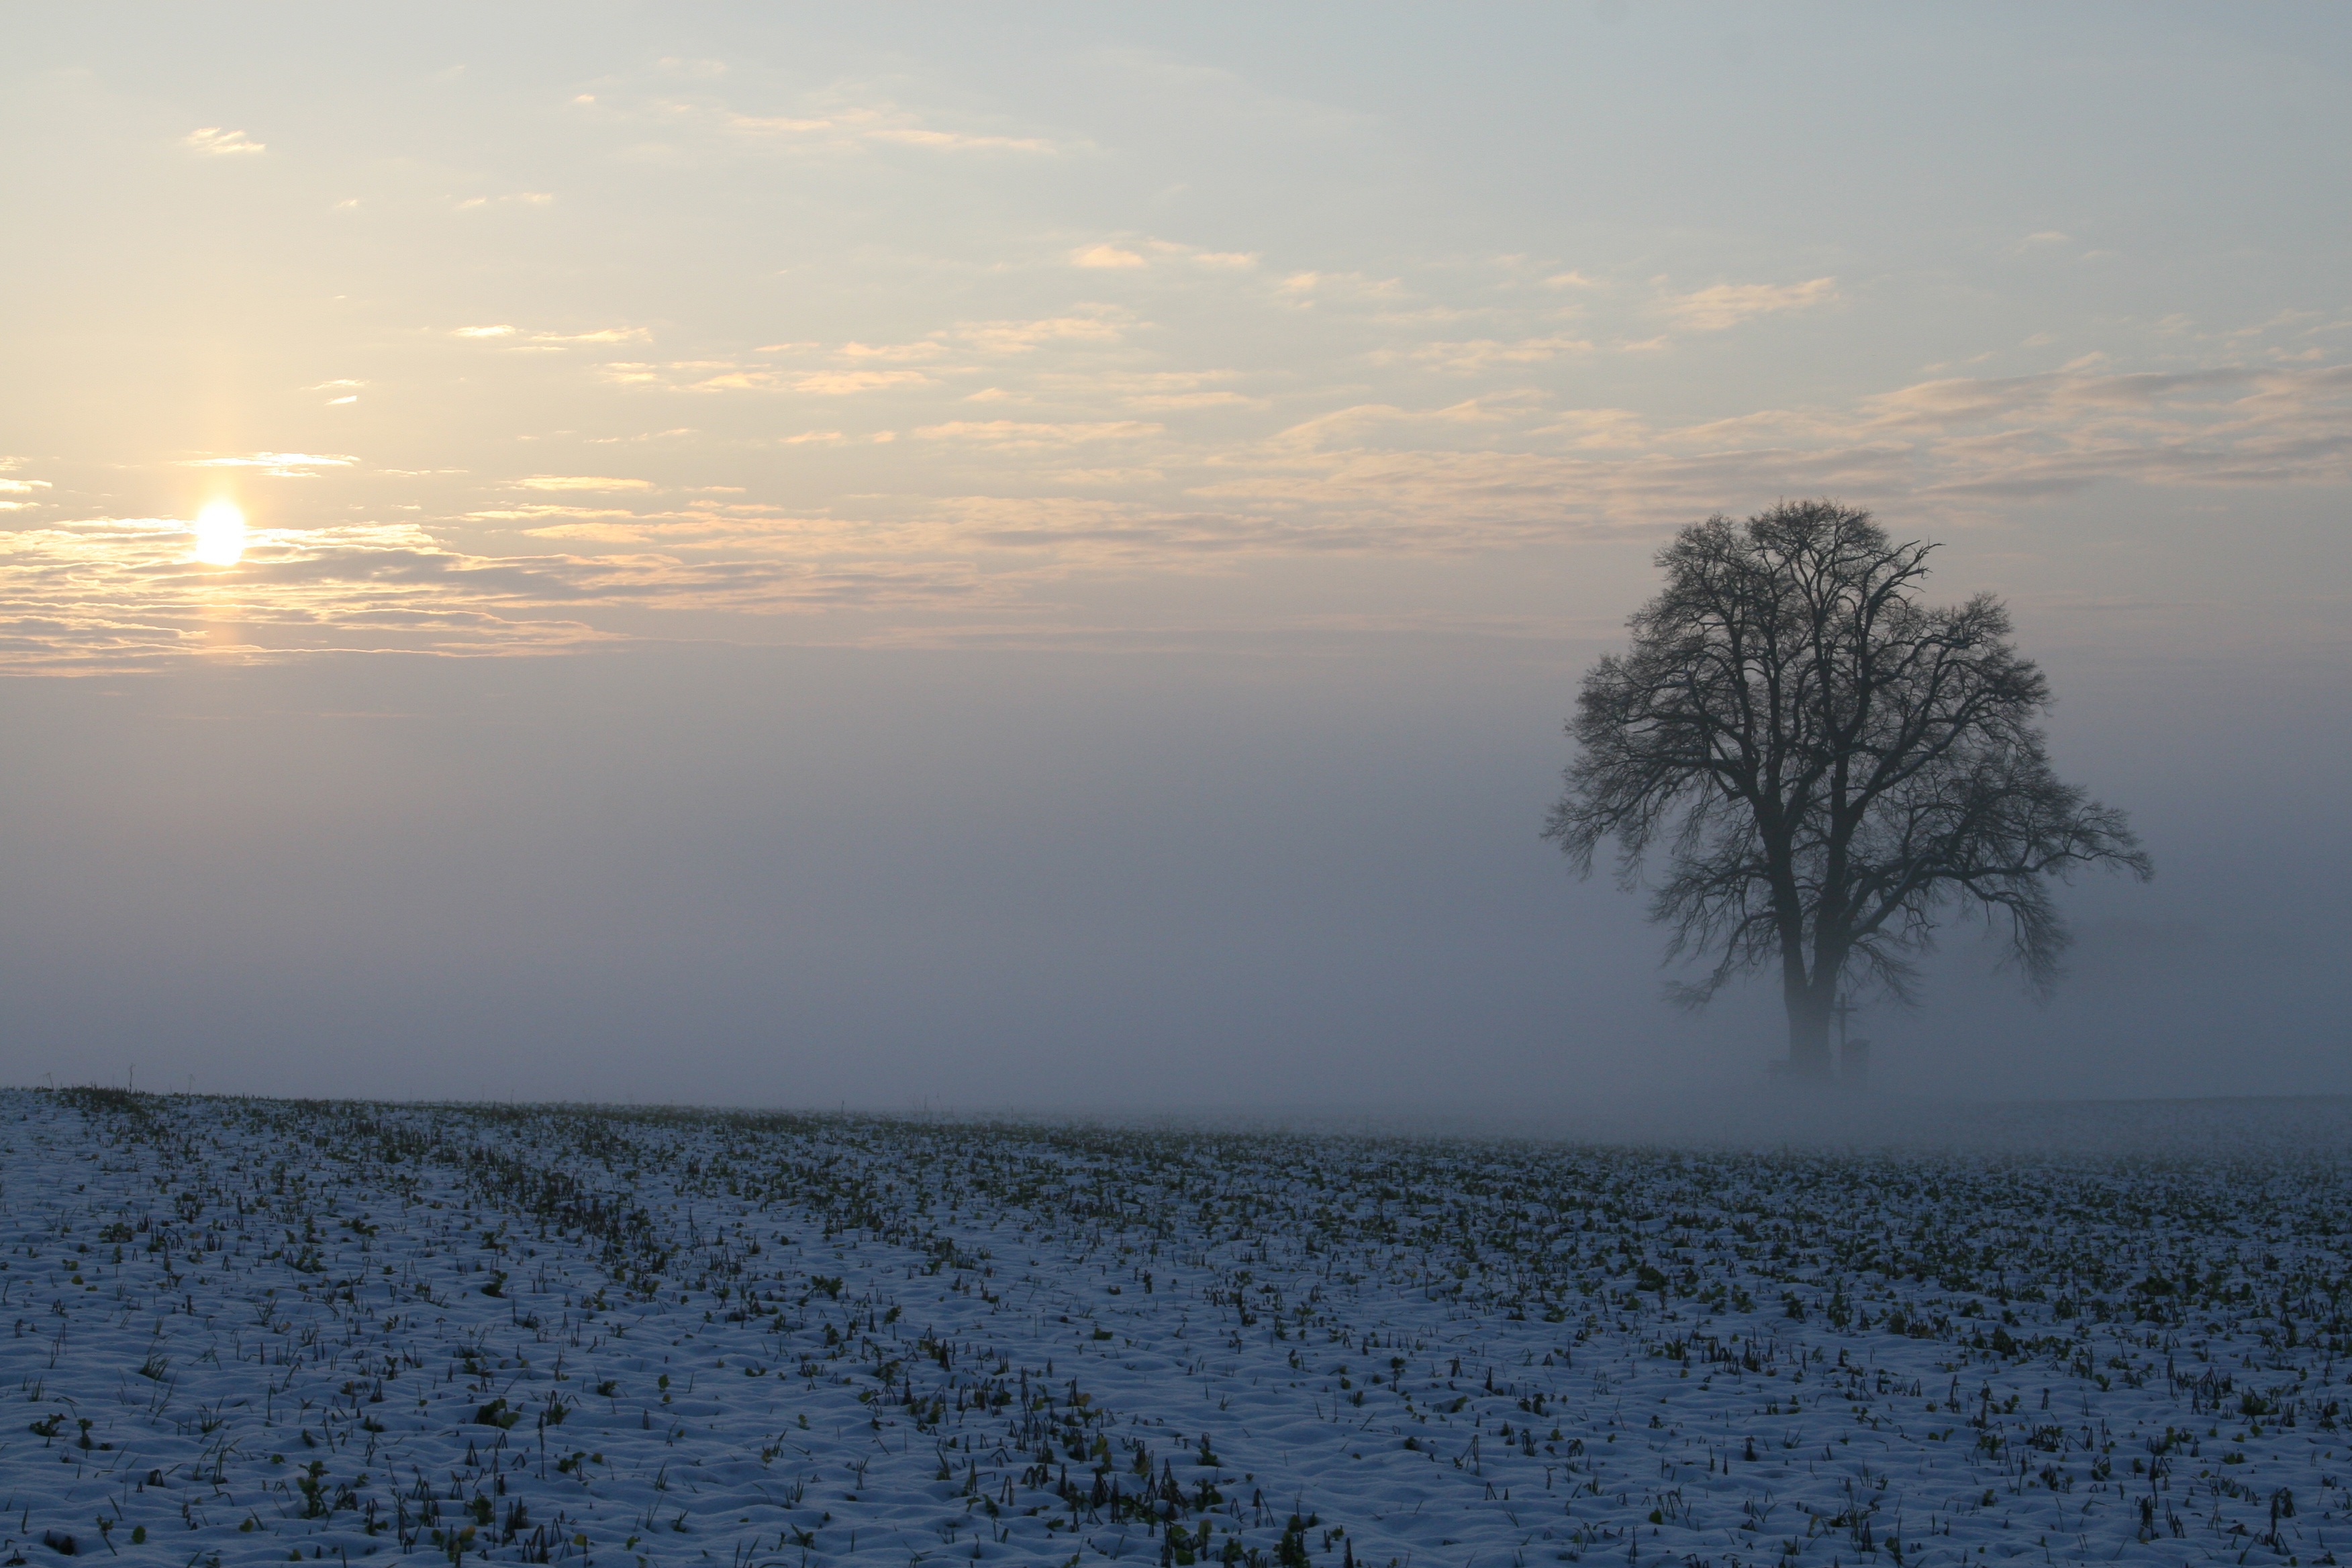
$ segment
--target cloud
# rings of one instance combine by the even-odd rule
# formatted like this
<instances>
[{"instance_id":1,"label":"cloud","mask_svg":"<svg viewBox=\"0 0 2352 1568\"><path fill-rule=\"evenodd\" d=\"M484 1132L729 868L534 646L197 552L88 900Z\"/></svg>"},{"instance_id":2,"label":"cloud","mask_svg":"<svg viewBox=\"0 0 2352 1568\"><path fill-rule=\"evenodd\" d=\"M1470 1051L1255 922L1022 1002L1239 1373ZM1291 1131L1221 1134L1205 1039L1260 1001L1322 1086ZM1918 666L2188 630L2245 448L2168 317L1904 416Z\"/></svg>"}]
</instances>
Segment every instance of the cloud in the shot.
<instances>
[{"instance_id":1,"label":"cloud","mask_svg":"<svg viewBox=\"0 0 2352 1568\"><path fill-rule=\"evenodd\" d=\"M594 345L649 342L652 334L644 327L609 327L573 332L550 331L525 332L509 322L464 326L451 330L451 336L468 341L499 342L511 340L510 348L558 349L573 345Z\"/></svg>"},{"instance_id":2,"label":"cloud","mask_svg":"<svg viewBox=\"0 0 2352 1568\"><path fill-rule=\"evenodd\" d=\"M1240 372L1212 369L1193 371L1139 372L1110 370L1043 373L1038 378L1038 395L1024 401L1043 400L1096 406L1112 399L1140 411L1182 410L1213 407L1265 408L1270 401L1212 384L1238 378ZM999 401L1013 396L1003 389L992 387L967 395L965 401Z\"/></svg>"},{"instance_id":3,"label":"cloud","mask_svg":"<svg viewBox=\"0 0 2352 1568\"><path fill-rule=\"evenodd\" d=\"M223 156L263 153L266 150L265 144L251 139L242 131L225 130L218 127L204 127L190 132L182 139L182 144L199 154L208 156Z\"/></svg>"},{"instance_id":4,"label":"cloud","mask_svg":"<svg viewBox=\"0 0 2352 1568\"><path fill-rule=\"evenodd\" d=\"M772 367L754 364L746 366L725 359L660 363L609 361L593 365L593 374L601 381L625 387L656 386L680 392L780 391L788 384L785 377Z\"/></svg>"},{"instance_id":5,"label":"cloud","mask_svg":"<svg viewBox=\"0 0 2352 1568\"><path fill-rule=\"evenodd\" d=\"M578 506L554 503L524 503L508 507L476 510L463 514L467 521L504 522L525 521L539 522L551 518L572 519L614 519L637 520L642 514L625 508Z\"/></svg>"},{"instance_id":6,"label":"cloud","mask_svg":"<svg viewBox=\"0 0 2352 1568\"><path fill-rule=\"evenodd\" d=\"M1129 406L1144 411L1181 410L1220 406L1258 408L1268 406L1268 399L1252 397L1231 390L1218 389L1188 392L1141 394L1127 396L1123 400Z\"/></svg>"},{"instance_id":7,"label":"cloud","mask_svg":"<svg viewBox=\"0 0 2352 1568\"><path fill-rule=\"evenodd\" d=\"M919 427L913 433L921 439L966 443L1003 449L1021 449L1059 447L1100 440L1130 439L1160 433L1164 426L1140 421L1114 421L1041 423L994 420L991 421L959 421Z\"/></svg>"},{"instance_id":8,"label":"cloud","mask_svg":"<svg viewBox=\"0 0 2352 1568\"><path fill-rule=\"evenodd\" d=\"M1154 483L1165 478L1164 471L1160 468L1136 467L1132 468L1098 468L1052 469L1043 476L1056 483L1080 485L1096 488L1139 486Z\"/></svg>"},{"instance_id":9,"label":"cloud","mask_svg":"<svg viewBox=\"0 0 2352 1568\"><path fill-rule=\"evenodd\" d=\"M320 652L397 650L441 656L545 654L619 639L589 620L604 609L649 605L756 614L984 606L1003 600L1006 590L963 562L845 556L840 529L828 523L771 520L774 549L751 528L729 528L724 521L680 517L678 534L691 545L699 528L709 546L687 552L641 547L665 536L657 523L619 524L607 542L639 547L595 555L481 556L451 548L415 525L361 524L316 530L257 530L240 563L226 568L193 563L182 520L96 518L0 534L0 670L65 674L141 669L195 658L268 663Z\"/></svg>"},{"instance_id":10,"label":"cloud","mask_svg":"<svg viewBox=\"0 0 2352 1568\"><path fill-rule=\"evenodd\" d=\"M1071 314L1024 321L1001 321L961 323L955 330L955 339L982 353L1028 353L1048 343L1071 342L1114 343L1123 337L1122 326L1107 310L1082 314Z\"/></svg>"},{"instance_id":11,"label":"cloud","mask_svg":"<svg viewBox=\"0 0 2352 1568\"><path fill-rule=\"evenodd\" d=\"M851 360L911 361L933 358L946 352L946 345L935 341L926 340L905 343L871 345L853 341L845 343L836 352L842 357ZM816 347L815 345L776 345L760 352L766 353Z\"/></svg>"},{"instance_id":12,"label":"cloud","mask_svg":"<svg viewBox=\"0 0 2352 1568\"><path fill-rule=\"evenodd\" d=\"M1429 408L1362 404L1308 419L1212 460L1221 474L1185 491L1207 509L1259 515L1261 525L1219 531L1225 549L1474 550L1596 531L1655 528L1779 495L1832 493L1932 518L1948 503L2007 503L2109 483L2197 487L2352 483L2352 366L2335 366L1930 381L1829 409L1761 409L1739 417L1659 429L1628 410L1584 410L1528 421L1489 397Z\"/></svg>"},{"instance_id":13,"label":"cloud","mask_svg":"<svg viewBox=\"0 0 2352 1568\"><path fill-rule=\"evenodd\" d=\"M785 371L771 365L741 364L727 361L683 361L659 364L638 362L608 362L594 367L597 378L621 386L660 386L675 392L707 393L744 392L796 392L818 395L852 395L893 388L934 385L934 377L913 369Z\"/></svg>"},{"instance_id":14,"label":"cloud","mask_svg":"<svg viewBox=\"0 0 2352 1568\"><path fill-rule=\"evenodd\" d=\"M253 468L261 470L274 477L314 478L320 470L354 466L358 460L351 456L263 452L244 456L233 456L184 459L182 466L199 468Z\"/></svg>"},{"instance_id":15,"label":"cloud","mask_svg":"<svg viewBox=\"0 0 2352 1568\"><path fill-rule=\"evenodd\" d=\"M1754 284L1745 285L1722 284L1666 300L1664 309L1675 324L1691 330L1709 331L1724 330L1759 316L1805 309L1836 299L1835 278L1822 277L1803 283L1786 285Z\"/></svg>"},{"instance_id":16,"label":"cloud","mask_svg":"<svg viewBox=\"0 0 2352 1568\"><path fill-rule=\"evenodd\" d=\"M951 151L985 150L1049 153L1055 151L1055 144L1044 139L942 132L916 126L884 126L864 132L872 141Z\"/></svg>"},{"instance_id":17,"label":"cloud","mask_svg":"<svg viewBox=\"0 0 2352 1568\"><path fill-rule=\"evenodd\" d=\"M1675 423L1647 408L1565 406L1580 377L1547 372L1600 350L1565 330L1558 299L1492 310L1487 335L1391 321L1377 306L1396 290L1353 274L1316 274L1309 293L1370 300L1389 369L1375 380L1360 357L1320 384L1292 367L1161 369L1161 334L1108 304L908 330L901 342L782 342L740 357L628 363L583 353L583 377L653 391L753 391L785 399L908 391L935 402L877 401L898 429L841 427L848 406L745 407L735 450L817 447L739 496L681 490L599 471L636 460L528 447L556 472L474 480L449 511L513 554L462 552L445 541L281 532L227 575L189 576L184 532L144 543L95 527L0 559L0 612L21 601L20 626L70 608L63 594L16 569L105 578L108 635L153 653L148 627L195 626L196 605L264 595L254 636L277 647L370 646L544 650L627 626L618 608L659 604L729 613L853 605L924 615L941 605L1006 604L1086 570L1199 569L1242 555L1418 555L1497 551L1591 535L1644 535L1717 510L1745 511L1781 495L1834 493L1927 530L2095 485L2198 489L2352 482L2352 365L2268 363L2263 342L2215 344L2242 363L2116 367L2095 358L2026 377L1937 374L1832 402L1735 406L1722 416ZM1835 297L1827 279L1768 289L1764 303L1728 287L1673 298L1696 321L1790 308ZM354 465L348 456L263 452L184 459L196 465L309 474ZM865 516L807 516L809 485ZM510 325L482 332L501 345L552 335ZM0 506L26 506L32 480L8 480ZM571 334L593 342L635 341L642 328ZM56 516L49 491L10 522ZM1401 374L1418 369L1478 378L1464 384ZM1176 253L1135 243L1165 273Z\"/></svg>"},{"instance_id":18,"label":"cloud","mask_svg":"<svg viewBox=\"0 0 2352 1568\"><path fill-rule=\"evenodd\" d=\"M2003 378L1948 378L1922 383L1862 400L1862 406L1886 424L1942 425L2078 415L2092 410L2150 412L2167 404L2182 405L2262 384L2273 387L2326 384L2328 378L2221 367L2184 372L2084 374L2092 363L2080 362L2058 374Z\"/></svg>"},{"instance_id":19,"label":"cloud","mask_svg":"<svg viewBox=\"0 0 2352 1568\"><path fill-rule=\"evenodd\" d=\"M541 343L566 344L572 343L594 344L649 341L651 335L647 329L641 327L601 329L573 333L543 332L532 334L530 341Z\"/></svg>"},{"instance_id":20,"label":"cloud","mask_svg":"<svg viewBox=\"0 0 2352 1568\"><path fill-rule=\"evenodd\" d=\"M908 342L873 344L853 341L829 351L815 343L793 342L767 345L760 353L804 358L820 353L835 362L833 365L788 368L774 363L707 360L668 362L608 361L593 367L597 378L622 386L662 386L684 392L787 391L830 396L939 385L940 377L977 372L981 367L971 363L926 370L912 367L952 353L968 359L1030 355L1053 346L1112 345L1124 342L1132 321L1114 307L1087 305L1066 314L1041 318L967 321Z\"/></svg>"},{"instance_id":21,"label":"cloud","mask_svg":"<svg viewBox=\"0 0 2352 1568\"><path fill-rule=\"evenodd\" d=\"M1376 429L1418 426L1424 430L1494 425L1523 417L1532 396L1526 394L1507 394L1488 397L1475 397L1438 407L1412 409L1388 404L1354 405L1302 421L1265 438L1263 451L1304 451L1366 441Z\"/></svg>"},{"instance_id":22,"label":"cloud","mask_svg":"<svg viewBox=\"0 0 2352 1568\"><path fill-rule=\"evenodd\" d=\"M828 131L835 128L835 121L827 119L729 114L726 121L731 129L750 134L769 135L797 135Z\"/></svg>"},{"instance_id":23,"label":"cloud","mask_svg":"<svg viewBox=\"0 0 2352 1568\"><path fill-rule=\"evenodd\" d=\"M698 374L676 389L694 391L776 391L784 387L783 378L770 369L755 368L719 370L716 374ZM707 362L699 364L690 363L672 368L692 372L709 371L711 367Z\"/></svg>"},{"instance_id":24,"label":"cloud","mask_svg":"<svg viewBox=\"0 0 2352 1568\"><path fill-rule=\"evenodd\" d=\"M792 384L796 391L832 395L852 395L899 386L925 386L938 384L932 376L915 370L820 372L800 377Z\"/></svg>"},{"instance_id":25,"label":"cloud","mask_svg":"<svg viewBox=\"0 0 2352 1568\"><path fill-rule=\"evenodd\" d=\"M654 489L651 482L642 479L538 474L515 481L520 488L541 491L603 491L644 490Z\"/></svg>"},{"instance_id":26,"label":"cloud","mask_svg":"<svg viewBox=\"0 0 2352 1568\"><path fill-rule=\"evenodd\" d=\"M1081 268L1142 268L1150 266L1145 258L1137 252L1103 242L1082 248L1071 254L1072 264Z\"/></svg>"},{"instance_id":27,"label":"cloud","mask_svg":"<svg viewBox=\"0 0 2352 1568\"><path fill-rule=\"evenodd\" d=\"M1475 374L1500 367L1547 363L1562 355L1592 353L1594 345L1588 340L1552 335L1512 341L1483 340L1432 342L1413 351L1412 357L1419 362L1455 374Z\"/></svg>"},{"instance_id":28,"label":"cloud","mask_svg":"<svg viewBox=\"0 0 2352 1568\"><path fill-rule=\"evenodd\" d=\"M1400 279L1375 279L1358 272L1325 272L1310 270L1294 273L1282 279L1276 291L1276 301L1298 309L1313 309L1319 301L1346 300L1380 303L1403 299L1406 292Z\"/></svg>"},{"instance_id":29,"label":"cloud","mask_svg":"<svg viewBox=\"0 0 2352 1568\"><path fill-rule=\"evenodd\" d=\"M2223 367L2180 373L2075 374L1922 384L1862 401L1868 427L1905 433L1938 458L1922 489L1931 494L2011 499L2067 492L2102 482L2129 482L2165 487L2333 484L2352 482L2352 365L2290 369Z\"/></svg>"},{"instance_id":30,"label":"cloud","mask_svg":"<svg viewBox=\"0 0 2352 1568\"><path fill-rule=\"evenodd\" d=\"M1213 251L1181 242L1156 238L1146 242L1147 248L1170 258L1183 260L1216 270L1243 271L1255 268L1263 258L1258 252Z\"/></svg>"},{"instance_id":31,"label":"cloud","mask_svg":"<svg viewBox=\"0 0 2352 1568\"><path fill-rule=\"evenodd\" d=\"M1053 154L1059 149L1045 138L935 129L919 117L895 108L856 107L803 116L760 116L723 110L719 121L728 131L747 139L836 151L860 151L880 146L902 146L948 153L1013 153Z\"/></svg>"},{"instance_id":32,"label":"cloud","mask_svg":"<svg viewBox=\"0 0 2352 1568\"><path fill-rule=\"evenodd\" d=\"M1613 408L1580 408L1549 416L1546 423L1528 431L1530 437L1553 438L1571 449L1611 448L1628 451L1651 443L1655 437L1650 424L1633 411Z\"/></svg>"}]
</instances>

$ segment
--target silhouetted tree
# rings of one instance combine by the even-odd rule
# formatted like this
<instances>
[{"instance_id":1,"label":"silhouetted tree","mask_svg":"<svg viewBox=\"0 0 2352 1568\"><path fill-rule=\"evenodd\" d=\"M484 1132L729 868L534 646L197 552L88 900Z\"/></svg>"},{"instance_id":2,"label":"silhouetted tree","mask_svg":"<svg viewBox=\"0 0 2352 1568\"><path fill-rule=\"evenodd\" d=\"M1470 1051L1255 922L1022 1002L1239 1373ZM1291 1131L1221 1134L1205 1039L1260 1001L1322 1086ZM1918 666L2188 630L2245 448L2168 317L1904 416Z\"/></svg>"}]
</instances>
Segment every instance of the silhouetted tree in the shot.
<instances>
[{"instance_id":1,"label":"silhouetted tree","mask_svg":"<svg viewBox=\"0 0 2352 1568\"><path fill-rule=\"evenodd\" d=\"M1580 748L1545 831L1587 876L1602 840L1617 841L1621 883L1631 889L1654 847L1664 853L1650 918L1670 928L1669 957L1711 955L1706 978L1670 990L1696 1007L1738 974L1776 964L1781 978L1793 1074L1817 1079L1831 1074L1830 1025L1850 974L1907 1001L1938 915L1948 909L1979 915L1999 931L2033 989L2047 994L2068 939L2048 886L2084 864L2153 873L2125 816L2054 776L2036 720L2051 701L2047 678L2012 647L2008 612L1989 595L1947 608L1917 602L1932 544L1894 543L1868 514L1823 500L1784 504L1738 525L1720 515L1685 529L1658 557L1666 586L1630 621L1631 651L1604 658L1586 676L1569 732Z\"/></svg>"}]
</instances>

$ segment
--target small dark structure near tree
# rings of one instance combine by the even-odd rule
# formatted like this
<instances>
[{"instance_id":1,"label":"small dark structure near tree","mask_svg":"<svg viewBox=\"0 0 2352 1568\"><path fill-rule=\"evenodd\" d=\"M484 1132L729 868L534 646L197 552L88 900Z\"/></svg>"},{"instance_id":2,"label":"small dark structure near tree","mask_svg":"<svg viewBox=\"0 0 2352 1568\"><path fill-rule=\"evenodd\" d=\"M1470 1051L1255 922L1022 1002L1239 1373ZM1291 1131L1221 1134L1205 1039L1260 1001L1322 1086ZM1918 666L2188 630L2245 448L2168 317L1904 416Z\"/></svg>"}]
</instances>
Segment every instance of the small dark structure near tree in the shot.
<instances>
[{"instance_id":1,"label":"small dark structure near tree","mask_svg":"<svg viewBox=\"0 0 2352 1568\"><path fill-rule=\"evenodd\" d=\"M1737 974L1776 965L1782 980L1793 1076L1819 1080L1832 1076L1831 1026L1850 977L1906 1001L1940 912L1976 913L2001 931L2031 986L2046 994L2068 939L2048 884L2087 864L2153 874L2124 816L2055 777L2036 721L2051 701L2047 679L2012 647L2008 612L1989 595L1947 608L1917 602L1932 544L1894 543L1868 514L1823 500L1784 504L1738 525L1720 515L1684 530L1658 558L1666 586L1629 622L1633 646L1588 672L1569 731L1580 748L1545 831L1586 875L1603 839L1617 841L1621 880L1630 889L1654 847L1665 855L1650 916L1670 929L1669 956L1712 956L1705 979L1672 987L1678 1001L1699 1006Z\"/></svg>"}]
</instances>

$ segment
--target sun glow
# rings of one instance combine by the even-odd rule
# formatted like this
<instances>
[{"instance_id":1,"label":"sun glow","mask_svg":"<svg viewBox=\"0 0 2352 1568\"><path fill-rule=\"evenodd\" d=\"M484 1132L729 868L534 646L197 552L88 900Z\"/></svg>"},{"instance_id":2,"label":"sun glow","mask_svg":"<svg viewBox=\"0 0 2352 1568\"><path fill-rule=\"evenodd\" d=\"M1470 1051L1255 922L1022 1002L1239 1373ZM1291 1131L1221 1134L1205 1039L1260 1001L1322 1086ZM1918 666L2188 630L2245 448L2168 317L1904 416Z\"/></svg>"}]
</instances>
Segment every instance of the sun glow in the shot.
<instances>
[{"instance_id":1,"label":"sun glow","mask_svg":"<svg viewBox=\"0 0 2352 1568\"><path fill-rule=\"evenodd\" d=\"M203 507L192 526L194 538L194 560L205 564L226 566L237 563L246 546L247 531L245 518L237 506L226 500L216 500Z\"/></svg>"}]
</instances>

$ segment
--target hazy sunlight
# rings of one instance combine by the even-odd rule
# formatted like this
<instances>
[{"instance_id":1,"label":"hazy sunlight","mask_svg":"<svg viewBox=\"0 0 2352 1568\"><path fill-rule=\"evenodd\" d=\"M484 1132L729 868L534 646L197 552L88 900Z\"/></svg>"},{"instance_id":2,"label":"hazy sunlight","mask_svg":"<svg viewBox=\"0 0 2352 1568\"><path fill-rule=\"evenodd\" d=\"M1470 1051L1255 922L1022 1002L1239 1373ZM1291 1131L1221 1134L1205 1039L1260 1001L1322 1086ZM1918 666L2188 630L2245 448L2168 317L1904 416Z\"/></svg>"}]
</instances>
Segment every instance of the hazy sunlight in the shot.
<instances>
[{"instance_id":1,"label":"hazy sunlight","mask_svg":"<svg viewBox=\"0 0 2352 1568\"><path fill-rule=\"evenodd\" d=\"M221 566L235 565L239 560L246 544L247 526L240 509L231 501L216 500L202 508L192 528L195 541L193 559L203 563Z\"/></svg>"}]
</instances>

